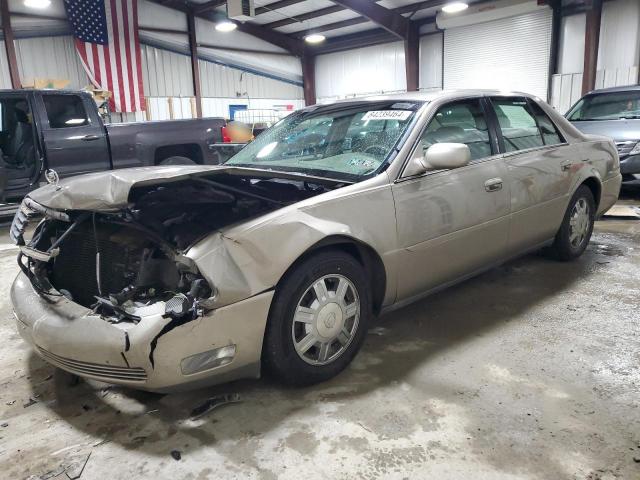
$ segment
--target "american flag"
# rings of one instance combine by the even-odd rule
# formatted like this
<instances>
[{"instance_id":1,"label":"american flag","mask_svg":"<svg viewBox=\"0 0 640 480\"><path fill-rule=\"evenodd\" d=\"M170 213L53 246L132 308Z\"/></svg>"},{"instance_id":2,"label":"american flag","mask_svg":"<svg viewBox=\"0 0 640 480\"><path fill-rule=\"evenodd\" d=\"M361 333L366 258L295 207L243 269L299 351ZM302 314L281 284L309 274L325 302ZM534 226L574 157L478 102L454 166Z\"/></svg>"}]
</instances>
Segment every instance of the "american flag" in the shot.
<instances>
[{"instance_id":1,"label":"american flag","mask_svg":"<svg viewBox=\"0 0 640 480\"><path fill-rule=\"evenodd\" d=\"M110 107L115 112L132 112L144 110L144 97L142 81L141 57L138 33L137 0L63 0L68 19L72 25L75 39L75 46L84 68L95 87L112 92Z\"/></svg>"}]
</instances>

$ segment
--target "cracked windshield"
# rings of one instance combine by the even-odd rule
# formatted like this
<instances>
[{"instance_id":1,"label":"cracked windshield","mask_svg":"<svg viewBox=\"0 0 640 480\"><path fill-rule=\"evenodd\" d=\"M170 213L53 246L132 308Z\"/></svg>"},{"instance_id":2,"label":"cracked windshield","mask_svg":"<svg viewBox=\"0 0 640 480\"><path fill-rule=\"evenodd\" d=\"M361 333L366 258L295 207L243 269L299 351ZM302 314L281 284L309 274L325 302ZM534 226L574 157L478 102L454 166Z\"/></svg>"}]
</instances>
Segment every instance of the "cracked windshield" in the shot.
<instances>
[{"instance_id":1,"label":"cracked windshield","mask_svg":"<svg viewBox=\"0 0 640 480\"><path fill-rule=\"evenodd\" d=\"M225 165L269 169L355 181L375 173L388 158L422 103L418 102L397 102L386 102L348 103L316 108L292 114L264 133L228 161Z\"/></svg>"}]
</instances>

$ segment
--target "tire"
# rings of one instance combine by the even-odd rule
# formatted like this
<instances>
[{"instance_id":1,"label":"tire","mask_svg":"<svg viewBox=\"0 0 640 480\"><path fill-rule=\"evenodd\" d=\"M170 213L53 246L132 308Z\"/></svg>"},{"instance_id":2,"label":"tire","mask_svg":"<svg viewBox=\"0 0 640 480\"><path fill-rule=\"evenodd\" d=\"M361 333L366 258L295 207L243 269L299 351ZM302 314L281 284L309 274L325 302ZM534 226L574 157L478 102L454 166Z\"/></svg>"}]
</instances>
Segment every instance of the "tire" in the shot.
<instances>
[{"instance_id":1,"label":"tire","mask_svg":"<svg viewBox=\"0 0 640 480\"><path fill-rule=\"evenodd\" d=\"M347 367L362 346L372 314L371 296L364 269L355 258L338 250L324 250L301 262L291 270L277 288L270 312L265 335L262 356L264 369L283 383L300 386L314 384L330 379ZM326 291L322 295L325 300L320 300L317 291L323 292L318 282L324 284ZM295 314L299 307L303 307L301 313Z\"/></svg>"},{"instance_id":2,"label":"tire","mask_svg":"<svg viewBox=\"0 0 640 480\"><path fill-rule=\"evenodd\" d=\"M550 248L550 252L554 258L563 261L567 261L575 259L582 255L586 248L590 240L594 225L596 208L594 198L590 189L584 185L581 185L574 194L570 201L561 226L556 235L554 242Z\"/></svg>"},{"instance_id":3,"label":"tire","mask_svg":"<svg viewBox=\"0 0 640 480\"><path fill-rule=\"evenodd\" d=\"M158 164L162 166L181 165L195 165L196 163L191 159L187 157L179 156L174 156L161 160Z\"/></svg>"}]
</instances>

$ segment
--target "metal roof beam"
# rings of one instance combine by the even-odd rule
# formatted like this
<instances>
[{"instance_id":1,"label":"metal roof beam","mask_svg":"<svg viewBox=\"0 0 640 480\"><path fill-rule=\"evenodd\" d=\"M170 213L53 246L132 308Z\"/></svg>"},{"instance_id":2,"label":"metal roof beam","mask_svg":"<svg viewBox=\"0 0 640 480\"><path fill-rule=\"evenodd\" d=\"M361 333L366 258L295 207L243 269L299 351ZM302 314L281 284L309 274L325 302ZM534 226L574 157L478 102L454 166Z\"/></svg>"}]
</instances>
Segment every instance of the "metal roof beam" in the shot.
<instances>
[{"instance_id":1,"label":"metal roof beam","mask_svg":"<svg viewBox=\"0 0 640 480\"><path fill-rule=\"evenodd\" d=\"M262 25L249 22L236 22L238 30L256 37L283 49L287 51L293 55L301 57L305 51L304 42L300 40L272 30ZM207 20L212 21L216 20L214 11L198 12L193 8L198 6L188 1L178 0L150 0L153 2L188 14L192 12L198 17Z\"/></svg>"},{"instance_id":2,"label":"metal roof beam","mask_svg":"<svg viewBox=\"0 0 640 480\"><path fill-rule=\"evenodd\" d=\"M267 13L283 8L297 4L307 0L279 0L263 6L255 8L255 14L259 15Z\"/></svg>"},{"instance_id":3,"label":"metal roof beam","mask_svg":"<svg viewBox=\"0 0 640 480\"><path fill-rule=\"evenodd\" d=\"M298 37L303 37L309 34L323 32L356 25L369 22L368 18L361 16L349 19L318 26L312 28L288 33ZM426 0L392 9L392 11L401 14L405 14L409 13L413 14L421 10L438 7L445 4L450 0ZM433 17L429 17L426 23L433 23ZM415 23L424 24L424 19L421 19Z\"/></svg>"},{"instance_id":4,"label":"metal roof beam","mask_svg":"<svg viewBox=\"0 0 640 480\"><path fill-rule=\"evenodd\" d=\"M365 2L364 0L331 0L336 4L360 14L392 34L402 39L406 39L409 36L411 28L411 21L403 16L401 14L385 8L369 0Z\"/></svg>"},{"instance_id":5,"label":"metal roof beam","mask_svg":"<svg viewBox=\"0 0 640 480\"><path fill-rule=\"evenodd\" d=\"M200 13L211 10L226 4L226 0L212 0L207 2L193 6L194 13Z\"/></svg>"}]
</instances>

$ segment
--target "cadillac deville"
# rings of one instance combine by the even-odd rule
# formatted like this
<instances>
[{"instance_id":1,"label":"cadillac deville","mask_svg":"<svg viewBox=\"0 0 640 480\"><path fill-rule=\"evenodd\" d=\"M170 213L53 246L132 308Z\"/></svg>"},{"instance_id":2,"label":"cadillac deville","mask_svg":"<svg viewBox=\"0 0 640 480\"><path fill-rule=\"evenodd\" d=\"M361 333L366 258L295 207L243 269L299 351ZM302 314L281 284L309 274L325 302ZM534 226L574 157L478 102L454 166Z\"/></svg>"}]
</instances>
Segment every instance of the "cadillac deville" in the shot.
<instances>
[{"instance_id":1,"label":"cadillac deville","mask_svg":"<svg viewBox=\"0 0 640 480\"><path fill-rule=\"evenodd\" d=\"M582 254L590 239L595 219L615 203L621 182L618 154L612 140L583 134L545 103L527 94L490 91L458 91L429 94L414 93L353 100L305 108L277 123L223 165L147 167L96 173L54 182L28 194L14 220L10 233L20 247L18 275L11 292L18 331L40 356L53 365L83 377L154 391L182 389L260 375L265 370L287 383L302 385L330 379L346 367L360 349L373 315L404 305L524 253L545 247L559 260L572 260ZM44 217L26 241L26 225L36 216Z\"/></svg>"}]
</instances>

